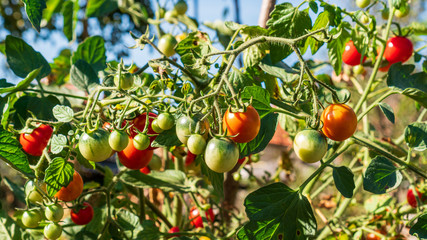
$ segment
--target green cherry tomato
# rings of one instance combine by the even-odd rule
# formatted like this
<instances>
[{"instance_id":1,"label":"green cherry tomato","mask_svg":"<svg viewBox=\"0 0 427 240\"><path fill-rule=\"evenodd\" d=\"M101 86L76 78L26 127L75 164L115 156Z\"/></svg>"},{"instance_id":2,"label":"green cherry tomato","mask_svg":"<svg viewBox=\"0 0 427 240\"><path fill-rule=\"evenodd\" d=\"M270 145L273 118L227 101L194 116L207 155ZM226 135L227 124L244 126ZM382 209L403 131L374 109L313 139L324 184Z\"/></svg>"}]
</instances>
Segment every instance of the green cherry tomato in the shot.
<instances>
[{"instance_id":1,"label":"green cherry tomato","mask_svg":"<svg viewBox=\"0 0 427 240\"><path fill-rule=\"evenodd\" d=\"M400 18L406 17L409 13L410 12L410 8L408 4L402 4L400 8L396 10L394 14L395 14L395 17Z\"/></svg>"},{"instance_id":2,"label":"green cherry tomato","mask_svg":"<svg viewBox=\"0 0 427 240\"><path fill-rule=\"evenodd\" d=\"M187 144L188 139L191 134L195 132L197 124L197 122L200 120L196 117L182 116L177 120L176 127L176 132L177 136L179 139L183 144ZM202 133L204 138L207 139L208 135L209 128L209 124L206 119L204 121L200 123L200 133Z\"/></svg>"},{"instance_id":3,"label":"green cherry tomato","mask_svg":"<svg viewBox=\"0 0 427 240\"><path fill-rule=\"evenodd\" d=\"M294 150L298 157L303 161L309 163L313 163L321 160L326 152L328 147L326 139L321 133L315 130L303 130L296 135L294 141Z\"/></svg>"},{"instance_id":4,"label":"green cherry tomato","mask_svg":"<svg viewBox=\"0 0 427 240\"><path fill-rule=\"evenodd\" d=\"M202 154L204 151L206 147L206 141L204 137L202 135L198 134L192 134L188 139L187 144L188 150L192 153L196 155Z\"/></svg>"},{"instance_id":5,"label":"green cherry tomato","mask_svg":"<svg viewBox=\"0 0 427 240\"><path fill-rule=\"evenodd\" d=\"M360 75L364 73L365 71L364 67L361 65L357 65L353 67L353 71L354 75Z\"/></svg>"},{"instance_id":6,"label":"green cherry tomato","mask_svg":"<svg viewBox=\"0 0 427 240\"><path fill-rule=\"evenodd\" d=\"M61 205L57 203L55 204L53 204L46 207L45 212L46 219L47 219L53 222L57 222L61 220L64 214L64 211Z\"/></svg>"},{"instance_id":7,"label":"green cherry tomato","mask_svg":"<svg viewBox=\"0 0 427 240\"><path fill-rule=\"evenodd\" d=\"M370 3L370 0L356 0L356 4L359 8L363 8L367 7Z\"/></svg>"},{"instance_id":8,"label":"green cherry tomato","mask_svg":"<svg viewBox=\"0 0 427 240\"><path fill-rule=\"evenodd\" d=\"M152 123L151 125L154 132L158 133L162 133L164 131L163 129L159 127L157 119L155 119Z\"/></svg>"},{"instance_id":9,"label":"green cherry tomato","mask_svg":"<svg viewBox=\"0 0 427 240\"><path fill-rule=\"evenodd\" d=\"M129 140L129 137L126 132L117 130L115 130L110 134L109 139L109 144L111 148L115 151L119 152L126 148L128 144Z\"/></svg>"},{"instance_id":10,"label":"green cherry tomato","mask_svg":"<svg viewBox=\"0 0 427 240\"><path fill-rule=\"evenodd\" d=\"M44 229L44 235L47 239L52 240L58 239L62 234L62 226L57 223L51 223L47 225L46 225Z\"/></svg>"},{"instance_id":11,"label":"green cherry tomato","mask_svg":"<svg viewBox=\"0 0 427 240\"><path fill-rule=\"evenodd\" d=\"M100 162L105 160L110 157L113 151L109 144L109 132L102 128L100 128L90 133L83 133L80 138L79 143L79 150L84 158L90 161L96 162Z\"/></svg>"},{"instance_id":12,"label":"green cherry tomato","mask_svg":"<svg viewBox=\"0 0 427 240\"><path fill-rule=\"evenodd\" d=\"M175 122L175 120L173 116L169 113L162 113L158 115L157 119L157 123L160 128L164 130L168 130L172 128L174 126Z\"/></svg>"},{"instance_id":13,"label":"green cherry tomato","mask_svg":"<svg viewBox=\"0 0 427 240\"><path fill-rule=\"evenodd\" d=\"M33 209L35 210L31 210L25 211L23 215L22 214L22 219L21 219L24 226L28 228L34 228L38 227L40 222L42 219L41 213L37 210Z\"/></svg>"},{"instance_id":14,"label":"green cherry tomato","mask_svg":"<svg viewBox=\"0 0 427 240\"><path fill-rule=\"evenodd\" d=\"M174 49L177 44L175 37L170 34L164 34L159 40L158 44L158 48L165 56L169 57L175 54L175 50Z\"/></svg>"},{"instance_id":15,"label":"green cherry tomato","mask_svg":"<svg viewBox=\"0 0 427 240\"><path fill-rule=\"evenodd\" d=\"M43 197L42 195L34 184L34 182L30 180L25 185L25 194L27 195L29 202L34 203L32 204L38 203L40 203L39 204L43 202ZM40 183L38 187L43 188Z\"/></svg>"},{"instance_id":16,"label":"green cherry tomato","mask_svg":"<svg viewBox=\"0 0 427 240\"><path fill-rule=\"evenodd\" d=\"M227 138L212 138L208 143L206 147L205 154L205 160L208 167L212 170L219 173L223 173L231 170L237 164L239 157L239 149L236 143L231 140Z\"/></svg>"},{"instance_id":17,"label":"green cherry tomato","mask_svg":"<svg viewBox=\"0 0 427 240\"><path fill-rule=\"evenodd\" d=\"M184 15L186 12L188 8L188 7L187 3L183 0L178 1L175 5L174 8L174 10L180 15Z\"/></svg>"},{"instance_id":18,"label":"green cherry tomato","mask_svg":"<svg viewBox=\"0 0 427 240\"><path fill-rule=\"evenodd\" d=\"M168 22L172 24L178 21L176 19L178 15L178 13L174 10L168 10L170 11L166 11L166 13L164 15L164 19Z\"/></svg>"},{"instance_id":19,"label":"green cherry tomato","mask_svg":"<svg viewBox=\"0 0 427 240\"><path fill-rule=\"evenodd\" d=\"M122 73L120 79L118 74L117 73L114 77L114 82L116 87L120 90L128 90L132 87L134 83L134 79L132 74L130 73Z\"/></svg>"},{"instance_id":20,"label":"green cherry tomato","mask_svg":"<svg viewBox=\"0 0 427 240\"><path fill-rule=\"evenodd\" d=\"M162 161L160 157L155 154L154 154L151 160L148 165L151 170L159 171L162 167Z\"/></svg>"},{"instance_id":21,"label":"green cherry tomato","mask_svg":"<svg viewBox=\"0 0 427 240\"><path fill-rule=\"evenodd\" d=\"M133 143L134 147L138 150L144 150L148 148L150 144L150 139L147 135L143 133L138 133L133 139Z\"/></svg>"},{"instance_id":22,"label":"green cherry tomato","mask_svg":"<svg viewBox=\"0 0 427 240\"><path fill-rule=\"evenodd\" d=\"M241 180L241 174L238 172L234 172L233 175L232 174L234 180L238 182L239 181Z\"/></svg>"},{"instance_id":23,"label":"green cherry tomato","mask_svg":"<svg viewBox=\"0 0 427 240\"><path fill-rule=\"evenodd\" d=\"M360 22L363 24L365 24L369 23L369 17L367 15L363 14L362 14L360 18Z\"/></svg>"}]
</instances>

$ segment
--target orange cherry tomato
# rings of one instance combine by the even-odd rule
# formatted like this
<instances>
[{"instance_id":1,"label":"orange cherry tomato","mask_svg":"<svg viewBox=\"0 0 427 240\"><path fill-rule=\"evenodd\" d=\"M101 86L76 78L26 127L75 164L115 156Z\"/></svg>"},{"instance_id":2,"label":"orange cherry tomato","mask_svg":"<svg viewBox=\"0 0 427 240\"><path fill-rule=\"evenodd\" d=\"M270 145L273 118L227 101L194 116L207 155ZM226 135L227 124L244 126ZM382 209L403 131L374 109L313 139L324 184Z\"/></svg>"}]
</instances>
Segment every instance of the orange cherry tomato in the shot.
<instances>
[{"instance_id":1,"label":"orange cherry tomato","mask_svg":"<svg viewBox=\"0 0 427 240\"><path fill-rule=\"evenodd\" d=\"M130 169L137 170L146 167L151 160L153 156L153 150L146 149L144 150L139 150L134 147L134 144L132 139L128 142L128 146L123 150L124 151L118 152L118 157L121 163L126 167Z\"/></svg>"},{"instance_id":2,"label":"orange cherry tomato","mask_svg":"<svg viewBox=\"0 0 427 240\"><path fill-rule=\"evenodd\" d=\"M227 131L228 136L238 135L234 137L229 137L235 142L240 143L244 143L249 142L257 136L260 129L260 118L258 112L252 106L248 106L245 112L231 112L227 110L223 118L223 129Z\"/></svg>"},{"instance_id":3,"label":"orange cherry tomato","mask_svg":"<svg viewBox=\"0 0 427 240\"><path fill-rule=\"evenodd\" d=\"M333 140L338 141L343 141L347 139L353 135L356 129L357 125L357 117L355 113L352 108L351 108L345 104L332 104L326 108L323 112L321 116L321 121L323 122L323 126L322 131L325 136Z\"/></svg>"},{"instance_id":4,"label":"orange cherry tomato","mask_svg":"<svg viewBox=\"0 0 427 240\"><path fill-rule=\"evenodd\" d=\"M66 202L72 201L76 199L80 196L83 191L83 181L81 176L76 170L73 175L73 180L69 183L67 187L62 187L55 195L58 199L63 201Z\"/></svg>"}]
</instances>

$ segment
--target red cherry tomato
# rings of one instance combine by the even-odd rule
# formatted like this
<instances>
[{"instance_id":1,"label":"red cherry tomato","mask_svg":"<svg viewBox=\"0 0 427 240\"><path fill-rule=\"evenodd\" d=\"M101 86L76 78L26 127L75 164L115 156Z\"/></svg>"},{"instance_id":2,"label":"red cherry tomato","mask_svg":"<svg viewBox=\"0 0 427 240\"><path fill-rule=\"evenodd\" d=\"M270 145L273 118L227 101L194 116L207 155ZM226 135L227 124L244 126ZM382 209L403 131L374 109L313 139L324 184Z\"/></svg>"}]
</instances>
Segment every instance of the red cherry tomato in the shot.
<instances>
[{"instance_id":1,"label":"red cherry tomato","mask_svg":"<svg viewBox=\"0 0 427 240\"><path fill-rule=\"evenodd\" d=\"M410 188L407 193L407 200L410 206L412 206L414 208L418 207L417 206L417 201L412 189L413 188ZM417 190L419 189L415 189L417 193L418 197L421 201L422 202L423 202L423 198L422 194Z\"/></svg>"},{"instance_id":2,"label":"red cherry tomato","mask_svg":"<svg viewBox=\"0 0 427 240\"><path fill-rule=\"evenodd\" d=\"M191 221L191 225L192 225L197 228L202 228L203 226L203 220L197 207L193 206L195 207L192 207L189 214L189 218ZM213 223L215 217L213 212L212 208L210 208L205 212L207 220Z\"/></svg>"},{"instance_id":3,"label":"red cherry tomato","mask_svg":"<svg viewBox=\"0 0 427 240\"><path fill-rule=\"evenodd\" d=\"M189 151L187 151L187 155L185 161L185 166L188 166L192 164L195 160L197 156L197 155L194 154Z\"/></svg>"},{"instance_id":4,"label":"red cherry tomato","mask_svg":"<svg viewBox=\"0 0 427 240\"><path fill-rule=\"evenodd\" d=\"M407 38L405 37L397 36L392 38L391 38L387 41L386 46L386 48L384 54L385 59L392 64L394 63L401 62L405 62L412 56L413 52L413 45L411 41Z\"/></svg>"},{"instance_id":5,"label":"red cherry tomato","mask_svg":"<svg viewBox=\"0 0 427 240\"><path fill-rule=\"evenodd\" d=\"M176 233L180 231L179 227L177 226L175 226L171 228L170 229L168 232L169 233ZM169 238L173 237L177 237L180 235L173 235L170 237Z\"/></svg>"},{"instance_id":6,"label":"red cherry tomato","mask_svg":"<svg viewBox=\"0 0 427 240\"><path fill-rule=\"evenodd\" d=\"M343 141L352 136L356 130L357 124L357 117L353 109L348 106L344 104L332 104L326 108L323 112L321 116L321 121L323 122L323 126L322 131L326 137L336 141Z\"/></svg>"},{"instance_id":7,"label":"red cherry tomato","mask_svg":"<svg viewBox=\"0 0 427 240\"><path fill-rule=\"evenodd\" d=\"M149 167L147 166L145 167L140 169L140 172L144 174L149 174L151 171Z\"/></svg>"},{"instance_id":8,"label":"red cherry tomato","mask_svg":"<svg viewBox=\"0 0 427 240\"><path fill-rule=\"evenodd\" d=\"M63 201L66 202L72 201L76 199L80 196L83 191L83 181L81 176L76 170L73 175L73 180L66 186L68 187L62 187L55 195L58 199Z\"/></svg>"},{"instance_id":9,"label":"red cherry tomato","mask_svg":"<svg viewBox=\"0 0 427 240\"><path fill-rule=\"evenodd\" d=\"M20 136L20 142L24 151L30 155L35 156L41 156L45 147L46 147L51 136L52 136L53 130L50 126L43 124L38 127L39 128L34 129L32 133L30 134L22 133Z\"/></svg>"},{"instance_id":10,"label":"red cherry tomato","mask_svg":"<svg viewBox=\"0 0 427 240\"><path fill-rule=\"evenodd\" d=\"M240 143L244 143L249 142L257 136L260 129L260 118L258 112L251 106L246 107L246 112L231 112L227 110L223 118L223 129L227 131L228 136L238 135L234 137L229 137L235 142Z\"/></svg>"},{"instance_id":11,"label":"red cherry tomato","mask_svg":"<svg viewBox=\"0 0 427 240\"><path fill-rule=\"evenodd\" d=\"M146 113L143 113L137 117L132 120L129 121L129 124L133 125L130 129L130 137L133 139L138 133L135 129L135 128L142 132L144 130L146 122ZM157 134L153 129L151 125L154 120L154 119L158 116L154 113L149 112L149 123L148 130L147 134ZM146 149L151 150L157 149L155 147L151 147L151 143L154 141L157 136L157 135L150 137L150 146ZM125 127L125 122L121 125Z\"/></svg>"},{"instance_id":12,"label":"red cherry tomato","mask_svg":"<svg viewBox=\"0 0 427 240\"><path fill-rule=\"evenodd\" d=\"M244 157L240 159L238 159L238 164L243 164L246 159L246 158L250 158L249 159L246 164L250 164L252 162L251 157L251 155Z\"/></svg>"},{"instance_id":13,"label":"red cherry tomato","mask_svg":"<svg viewBox=\"0 0 427 240\"><path fill-rule=\"evenodd\" d=\"M76 212L72 208L70 215L71 215L71 219L75 224L80 225L85 225L89 223L93 218L94 212L93 208L88 202L84 202L83 205L84 207Z\"/></svg>"},{"instance_id":14,"label":"red cherry tomato","mask_svg":"<svg viewBox=\"0 0 427 240\"><path fill-rule=\"evenodd\" d=\"M342 56L343 62L347 64L347 65L354 66L359 65L361 62L361 54L359 53L354 45L353 41L350 40L346 45ZM366 56L364 56L362 63L364 63L366 59Z\"/></svg>"},{"instance_id":15,"label":"red cherry tomato","mask_svg":"<svg viewBox=\"0 0 427 240\"><path fill-rule=\"evenodd\" d=\"M133 141L131 138L128 144L128 145L123 151L119 152L118 153L118 157L121 163L126 167L130 169L137 170L146 167L151 160L153 155L153 150L139 150L134 147Z\"/></svg>"}]
</instances>

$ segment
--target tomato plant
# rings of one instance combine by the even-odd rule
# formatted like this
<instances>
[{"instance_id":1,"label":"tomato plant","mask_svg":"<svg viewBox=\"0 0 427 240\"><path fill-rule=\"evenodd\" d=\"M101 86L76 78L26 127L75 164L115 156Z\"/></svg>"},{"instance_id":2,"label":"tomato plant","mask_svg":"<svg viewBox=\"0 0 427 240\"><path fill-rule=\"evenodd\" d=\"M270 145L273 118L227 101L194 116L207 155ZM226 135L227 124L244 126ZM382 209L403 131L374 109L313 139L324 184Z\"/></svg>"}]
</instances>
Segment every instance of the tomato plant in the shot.
<instances>
[{"instance_id":1,"label":"tomato plant","mask_svg":"<svg viewBox=\"0 0 427 240\"><path fill-rule=\"evenodd\" d=\"M41 156L43 151L47 145L49 140L50 139L53 132L53 130L50 126L42 124L37 128L35 129L29 134L23 132L20 136L20 144L22 145L22 149L27 153L34 156Z\"/></svg>"},{"instance_id":2,"label":"tomato plant","mask_svg":"<svg viewBox=\"0 0 427 240\"><path fill-rule=\"evenodd\" d=\"M76 209L72 209L70 213L71 218L72 222L78 225L85 225L92 221L94 215L94 211L92 206L90 203L86 202L84 202L84 203L75 210Z\"/></svg>"},{"instance_id":3,"label":"tomato plant","mask_svg":"<svg viewBox=\"0 0 427 240\"><path fill-rule=\"evenodd\" d=\"M317 239L395 239L426 238L426 220L427 164L425 160L427 128L426 116L427 42L422 1L397 0L356 0L348 6L338 0L333 4L323 0L294 1L259 1L259 6L232 0L225 10L236 9L236 22L230 21L232 15L224 14L222 21L211 17L222 4L209 4L205 1L87 1L35 1L2 1L0 15L3 30L0 35L0 55L5 63L0 68L0 222L0 236L12 239L41 239L43 229L46 238L141 239ZM257 26L250 26L244 16L256 7L260 13Z\"/></svg>"}]
</instances>

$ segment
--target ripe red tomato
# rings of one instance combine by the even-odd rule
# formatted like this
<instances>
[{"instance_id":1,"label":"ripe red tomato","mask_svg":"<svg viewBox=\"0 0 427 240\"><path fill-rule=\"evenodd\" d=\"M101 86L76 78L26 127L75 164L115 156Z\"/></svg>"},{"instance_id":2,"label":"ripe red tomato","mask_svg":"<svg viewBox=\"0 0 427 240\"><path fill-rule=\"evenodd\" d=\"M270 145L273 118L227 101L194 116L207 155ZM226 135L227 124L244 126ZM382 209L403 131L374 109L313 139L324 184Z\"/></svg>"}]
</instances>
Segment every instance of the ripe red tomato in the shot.
<instances>
[{"instance_id":1,"label":"ripe red tomato","mask_svg":"<svg viewBox=\"0 0 427 240\"><path fill-rule=\"evenodd\" d=\"M146 122L146 113L144 113L129 121L129 125L133 125L130 129L130 137L133 139L138 133L135 129L135 128L142 132L144 130ZM147 134L157 134L153 129L151 125L154 120L154 119L158 116L154 113L149 112L149 123L148 130ZM151 147L151 143L154 141L157 136L157 135L150 137L150 145L147 150L153 150L157 148L155 147ZM123 123L122 126L125 126L125 123Z\"/></svg>"},{"instance_id":2,"label":"ripe red tomato","mask_svg":"<svg viewBox=\"0 0 427 240\"><path fill-rule=\"evenodd\" d=\"M68 187L62 187L55 195L58 199L63 201L66 202L72 201L76 199L80 196L83 191L83 181L80 174L76 171L75 171L73 175L73 180L66 186Z\"/></svg>"},{"instance_id":3,"label":"ripe red tomato","mask_svg":"<svg viewBox=\"0 0 427 240\"><path fill-rule=\"evenodd\" d=\"M176 233L180 231L179 227L177 226L175 226L171 228L170 229L168 232L169 233ZM173 235L168 238L174 237L178 237L180 235Z\"/></svg>"},{"instance_id":4,"label":"ripe red tomato","mask_svg":"<svg viewBox=\"0 0 427 240\"><path fill-rule=\"evenodd\" d=\"M357 50L352 40L351 40L345 45L345 49L342 56L343 62L347 64L347 65L354 66L361 64L361 60L362 56L361 55ZM364 63L366 59L366 56L364 56L362 63Z\"/></svg>"},{"instance_id":5,"label":"ripe red tomato","mask_svg":"<svg viewBox=\"0 0 427 240\"><path fill-rule=\"evenodd\" d=\"M145 149L147 150L139 150L134 147L134 144L132 139L128 142L128 146L123 150L124 151L118 152L118 157L121 163L126 167L130 169L137 170L142 169L140 168L146 167L151 160L153 155L153 150Z\"/></svg>"},{"instance_id":6,"label":"ripe red tomato","mask_svg":"<svg viewBox=\"0 0 427 240\"><path fill-rule=\"evenodd\" d=\"M321 120L323 124L322 132L329 138L336 141L343 141L352 136L356 130L357 124L357 117L352 108L344 104L332 104L326 108L323 112L321 116Z\"/></svg>"},{"instance_id":7,"label":"ripe red tomato","mask_svg":"<svg viewBox=\"0 0 427 240\"><path fill-rule=\"evenodd\" d=\"M407 193L407 200L410 206L412 206L414 208L418 207L417 206L417 201L412 189L413 188L410 188ZM423 201L424 200L422 194L417 190L419 189L415 189L417 193L418 197L421 201L422 203Z\"/></svg>"},{"instance_id":8,"label":"ripe red tomato","mask_svg":"<svg viewBox=\"0 0 427 240\"><path fill-rule=\"evenodd\" d=\"M244 143L249 142L257 136L260 129L260 118L258 112L252 106L248 106L245 112L231 112L227 110L223 118L223 129L227 131L228 136L238 135L234 137L229 137L235 142L240 143Z\"/></svg>"},{"instance_id":9,"label":"ripe red tomato","mask_svg":"<svg viewBox=\"0 0 427 240\"><path fill-rule=\"evenodd\" d=\"M185 161L185 166L188 166L192 164L195 160L197 156L197 155L194 154L189 151L187 151L187 155Z\"/></svg>"},{"instance_id":10,"label":"ripe red tomato","mask_svg":"<svg viewBox=\"0 0 427 240\"><path fill-rule=\"evenodd\" d=\"M37 128L33 130L33 132L29 134L23 133L20 136L20 142L24 151L30 155L35 156L41 156L43 152L44 148L46 148L46 147L51 136L52 136L53 130L50 126L43 124Z\"/></svg>"},{"instance_id":11,"label":"ripe red tomato","mask_svg":"<svg viewBox=\"0 0 427 240\"><path fill-rule=\"evenodd\" d=\"M375 234L373 233L369 233L367 236L367 240L380 240L381 238Z\"/></svg>"},{"instance_id":12,"label":"ripe red tomato","mask_svg":"<svg viewBox=\"0 0 427 240\"><path fill-rule=\"evenodd\" d=\"M80 209L76 211L73 208L70 213L71 219L75 224L80 225L85 225L89 223L92 220L94 213L93 207L87 202L84 202L83 204L83 208Z\"/></svg>"},{"instance_id":13,"label":"ripe red tomato","mask_svg":"<svg viewBox=\"0 0 427 240\"><path fill-rule=\"evenodd\" d=\"M386 46L386 48L384 54L385 59L392 64L394 63L401 62L405 62L412 56L413 52L413 44L408 38L400 36L396 36L396 37L391 38L387 41Z\"/></svg>"},{"instance_id":14,"label":"ripe red tomato","mask_svg":"<svg viewBox=\"0 0 427 240\"><path fill-rule=\"evenodd\" d=\"M149 174L151 171L149 167L147 166L140 169L141 174L142 173L145 174Z\"/></svg>"},{"instance_id":15,"label":"ripe red tomato","mask_svg":"<svg viewBox=\"0 0 427 240\"><path fill-rule=\"evenodd\" d=\"M189 218L191 221L191 225L192 225L197 228L202 228L203 226L203 220L197 207L193 206L195 207L192 207L189 214ZM214 218L215 218L212 208L210 208L205 212L207 220L211 222L212 223L214 222Z\"/></svg>"}]
</instances>

